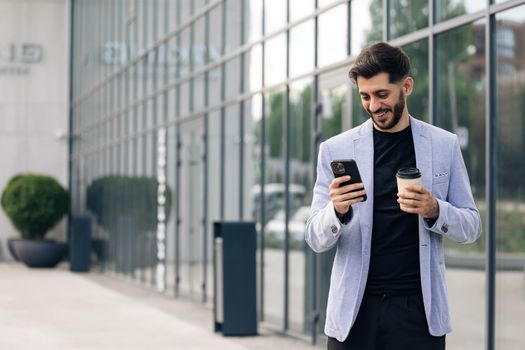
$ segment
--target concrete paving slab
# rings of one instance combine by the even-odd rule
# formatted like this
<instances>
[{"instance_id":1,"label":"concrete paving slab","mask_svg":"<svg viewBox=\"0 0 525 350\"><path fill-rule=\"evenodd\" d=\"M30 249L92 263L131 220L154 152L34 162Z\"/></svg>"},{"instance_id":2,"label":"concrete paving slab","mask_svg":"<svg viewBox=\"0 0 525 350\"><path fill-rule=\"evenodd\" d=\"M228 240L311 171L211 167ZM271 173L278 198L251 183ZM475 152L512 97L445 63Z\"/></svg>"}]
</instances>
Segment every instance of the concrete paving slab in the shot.
<instances>
[{"instance_id":1,"label":"concrete paving slab","mask_svg":"<svg viewBox=\"0 0 525 350\"><path fill-rule=\"evenodd\" d=\"M241 350L264 349L282 347L289 349L313 348L306 342L268 333L256 337L226 338L212 331L211 310L193 302L174 299L137 285L133 282L95 274L75 274L63 269L29 269L19 264L1 263L0 268L0 349L20 350L29 349L146 349L151 350L171 349L206 350L210 349Z\"/></svg>"}]
</instances>

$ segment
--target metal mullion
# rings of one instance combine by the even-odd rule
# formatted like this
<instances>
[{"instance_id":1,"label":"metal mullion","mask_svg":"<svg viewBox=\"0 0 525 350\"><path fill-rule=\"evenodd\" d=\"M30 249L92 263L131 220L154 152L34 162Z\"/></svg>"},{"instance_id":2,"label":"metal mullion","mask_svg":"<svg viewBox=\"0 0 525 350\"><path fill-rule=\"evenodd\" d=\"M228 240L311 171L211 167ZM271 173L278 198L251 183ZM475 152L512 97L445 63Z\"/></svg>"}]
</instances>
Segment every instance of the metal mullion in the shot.
<instances>
[{"instance_id":1,"label":"metal mullion","mask_svg":"<svg viewBox=\"0 0 525 350\"><path fill-rule=\"evenodd\" d=\"M383 37L382 35L383 41L388 42L390 38L390 1L388 0L382 0L383 12Z\"/></svg>"},{"instance_id":2,"label":"metal mullion","mask_svg":"<svg viewBox=\"0 0 525 350\"><path fill-rule=\"evenodd\" d=\"M168 288L168 258L167 254L168 250L167 248L169 245L168 222L166 222L166 236L165 245L166 249L165 258L165 267L164 271L163 278L165 282L165 288L164 293ZM165 44L165 48L163 54L163 61L164 65L163 74L163 85L166 85L168 81L169 68L168 59L168 43L166 40ZM165 172L166 178L166 186L168 186L169 169L168 162L169 162L170 150L168 146L169 131L166 127L166 135L165 139L166 155L165 153L166 168ZM168 0L164 0L164 31L166 34L169 30L169 21L170 17L169 14L170 4ZM166 90L163 94L163 101L162 126L167 119L167 117L169 106L168 97L169 99L169 94ZM166 213L167 218L170 213Z\"/></svg>"},{"instance_id":3,"label":"metal mullion","mask_svg":"<svg viewBox=\"0 0 525 350\"><path fill-rule=\"evenodd\" d=\"M289 184L290 178L289 172L290 150L289 144L290 140L290 85L287 83L285 93L285 99L284 132L283 134L284 138L283 142L285 153L284 161L285 173L284 185L285 189L285 208L284 262L284 308L283 331L286 332L289 328L289 242L289 231L288 224L290 216ZM286 76L289 80L290 72L290 32L287 28L286 35ZM286 21L288 24L290 17L290 1L286 0Z\"/></svg>"},{"instance_id":4,"label":"metal mullion","mask_svg":"<svg viewBox=\"0 0 525 350\"><path fill-rule=\"evenodd\" d=\"M73 189L73 181L72 170L73 168L72 159L74 136L74 129L73 125L74 113L71 104L74 94L74 77L76 60L75 49L75 36L77 35L77 31L74 25L76 17L75 17L77 7L75 1L69 1L69 19L67 24L69 28L69 66L68 68L69 72L68 111L68 125L67 152L67 179L68 187L70 194ZM71 222L74 209L67 212L67 241L70 242L72 231L71 226L72 228ZM80 213L74 213L78 215Z\"/></svg>"},{"instance_id":5,"label":"metal mullion","mask_svg":"<svg viewBox=\"0 0 525 350\"><path fill-rule=\"evenodd\" d=\"M203 215L202 219L203 239L203 297L202 302L207 303L207 287L208 265L208 200L203 200ZM204 126L203 141L204 145L203 166L203 193L208 194L209 185L208 184L209 179L208 177L209 169L208 165L209 155L209 114L204 112ZM206 71L204 75L204 105L206 108L209 104L209 71ZM204 27L205 47L209 47L209 13L207 12L204 17L205 29ZM205 64L208 64L209 59L209 55L205 55Z\"/></svg>"},{"instance_id":6,"label":"metal mullion","mask_svg":"<svg viewBox=\"0 0 525 350\"><path fill-rule=\"evenodd\" d=\"M240 135L239 170L239 220L242 221L244 217L244 146L245 140L244 136L245 128L244 117L245 99L239 103L239 131ZM245 41L245 27L244 29L245 21L245 2L242 0L240 2L240 14L241 18L240 23L240 45L244 45ZM245 57L246 53L242 53L240 56L240 73L239 90L242 95L245 91L244 77L245 63Z\"/></svg>"},{"instance_id":7,"label":"metal mullion","mask_svg":"<svg viewBox=\"0 0 525 350\"><path fill-rule=\"evenodd\" d=\"M508 1L496 4L490 4L489 7L489 13L490 15L495 14L498 12L504 11L520 5L525 4L525 0L506 0Z\"/></svg>"},{"instance_id":8,"label":"metal mullion","mask_svg":"<svg viewBox=\"0 0 525 350\"><path fill-rule=\"evenodd\" d=\"M266 111L265 94L261 93L262 102L261 105L261 111L262 115L261 120L261 133L260 160L261 164L260 195L260 219L261 223L260 228L260 298L260 312L259 316L260 321L264 321L264 300L265 296L264 292L265 282L264 274L265 258L265 228L263 224L265 219L265 211L266 207L265 202L265 183L266 179L265 172L265 163L266 157L265 153L266 141ZM261 41L261 60L262 64L261 71L261 78L262 86L265 87L265 61L266 41ZM265 34L265 9L266 7L265 0L262 0L262 9L261 32L264 37Z\"/></svg>"},{"instance_id":9,"label":"metal mullion","mask_svg":"<svg viewBox=\"0 0 525 350\"><path fill-rule=\"evenodd\" d=\"M428 76L429 80L428 89L429 87L428 96L428 100L429 104L428 109L429 119L429 123L435 125L435 116L437 115L436 106L434 99L435 95L434 91L437 91L437 79L435 65L435 54L434 31L435 13L434 9L433 0L428 0L428 7L429 11L428 22L428 27L430 28L430 32L428 36L428 67L429 71Z\"/></svg>"},{"instance_id":10,"label":"metal mullion","mask_svg":"<svg viewBox=\"0 0 525 350\"><path fill-rule=\"evenodd\" d=\"M486 241L487 259L487 269L486 274L487 282L487 294L486 305L487 309L486 332L486 350L495 350L495 312L496 290L496 209L496 191L497 182L495 177L497 173L496 168L497 151L496 142L497 133L496 112L496 47L497 43L495 39L496 33L496 26L495 15L488 10L486 12L485 46L486 50L485 54L486 60L486 90L488 95L486 99L486 177L486 195L488 228Z\"/></svg>"},{"instance_id":11,"label":"metal mullion","mask_svg":"<svg viewBox=\"0 0 525 350\"><path fill-rule=\"evenodd\" d=\"M140 163L141 172L140 176L146 176L147 170L147 163L146 159L147 149L147 132L145 132L139 140L142 146L141 149L143 153L140 157L141 165ZM140 244L140 260L142 263L140 275L140 282L143 284L149 284L150 281L146 281L146 270L145 265L147 262L147 252L146 248L147 244ZM140 87L142 91L142 97L147 96L147 57L148 53L146 53L141 55L141 61L138 63L142 65L142 81ZM143 21L142 22L142 39L141 46L146 46L147 44L147 0L141 0ZM142 100L142 106L137 107L142 111L142 115L139 114L142 123L139 122L139 127L143 130L147 130L147 101ZM139 231L139 235L143 234Z\"/></svg>"},{"instance_id":12,"label":"metal mullion","mask_svg":"<svg viewBox=\"0 0 525 350\"><path fill-rule=\"evenodd\" d=\"M175 125L176 149L175 155L176 183L175 185L176 189L176 200L175 207L176 205L175 238L175 296L178 297L180 290L180 275L181 277L180 268L181 270L180 261L180 225L181 221L180 202L180 188L181 160L180 162L181 154L181 143L180 122ZM175 110L175 119L180 118L180 90L178 87L175 91L175 99L176 103ZM177 0L176 15L176 22L179 23L181 19L181 2ZM180 76L180 60L177 59L175 76L177 80ZM178 31L175 37L176 47L180 47L181 39L181 33Z\"/></svg>"},{"instance_id":13,"label":"metal mullion","mask_svg":"<svg viewBox=\"0 0 525 350\"><path fill-rule=\"evenodd\" d=\"M225 126L225 107L223 106L220 111L220 181L220 220L223 221L225 215L224 211L225 197ZM224 55L226 51L226 7L224 4L221 8L222 11L221 16L222 21L221 26L221 55ZM226 67L226 63L223 61L221 64L221 101L225 101L225 92L226 88L225 84L226 80L225 77Z\"/></svg>"},{"instance_id":14,"label":"metal mullion","mask_svg":"<svg viewBox=\"0 0 525 350\"><path fill-rule=\"evenodd\" d=\"M317 330L320 317L320 292L319 294L320 287L319 283L321 271L320 270L320 254L313 254L312 263L312 303L311 342L314 346L317 344ZM313 97L314 111L312 124L313 128L312 132L313 136L313 152L311 153L316 161L313 162L312 174L312 178L315 182L317 176L316 167L317 158L314 156L318 154L318 151L320 136L319 124L317 112L319 103L319 74L314 75ZM318 17L315 17L314 22L314 69L318 69L318 34L319 28ZM314 0L316 9L318 5L318 0ZM350 16L348 20L350 21Z\"/></svg>"}]
</instances>

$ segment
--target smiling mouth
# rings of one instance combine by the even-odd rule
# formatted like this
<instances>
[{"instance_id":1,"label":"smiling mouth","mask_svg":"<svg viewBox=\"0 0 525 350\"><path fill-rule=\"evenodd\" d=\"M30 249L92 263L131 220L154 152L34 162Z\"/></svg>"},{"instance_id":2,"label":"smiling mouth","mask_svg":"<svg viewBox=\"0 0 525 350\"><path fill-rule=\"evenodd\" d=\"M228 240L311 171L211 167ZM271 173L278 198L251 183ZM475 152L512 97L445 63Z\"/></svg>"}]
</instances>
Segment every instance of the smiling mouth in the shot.
<instances>
[{"instance_id":1,"label":"smiling mouth","mask_svg":"<svg viewBox=\"0 0 525 350\"><path fill-rule=\"evenodd\" d=\"M386 115L388 111L381 111L383 112L374 114L374 117L378 119L385 119L386 117Z\"/></svg>"}]
</instances>

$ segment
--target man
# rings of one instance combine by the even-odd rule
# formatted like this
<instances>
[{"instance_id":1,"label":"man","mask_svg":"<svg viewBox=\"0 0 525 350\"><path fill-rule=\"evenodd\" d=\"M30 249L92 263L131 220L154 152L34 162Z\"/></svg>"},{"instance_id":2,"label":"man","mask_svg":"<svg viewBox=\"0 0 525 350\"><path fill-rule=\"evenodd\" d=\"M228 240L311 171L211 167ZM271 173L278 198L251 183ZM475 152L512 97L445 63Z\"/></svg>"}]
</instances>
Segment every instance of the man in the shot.
<instances>
[{"instance_id":1,"label":"man","mask_svg":"<svg viewBox=\"0 0 525 350\"><path fill-rule=\"evenodd\" d=\"M467 172L456 135L413 118L408 113L407 98L412 92L414 81L410 74L410 60L402 50L384 43L379 43L362 50L349 74L357 86L363 106L371 118L363 124L323 142L320 146L311 215L306 226L306 241L315 252L324 252L337 245L337 252L333 263L325 329L328 339L328 349L375 350L445 349L445 334L451 331L444 269L443 236L463 244L475 241L481 233L481 220L472 196ZM334 178L329 162L340 159L354 159L359 168L363 183L341 186L350 176ZM417 167L422 173L421 185L408 185L403 192L397 193L396 172L403 167ZM369 198L363 202L365 192Z\"/></svg>"}]
</instances>

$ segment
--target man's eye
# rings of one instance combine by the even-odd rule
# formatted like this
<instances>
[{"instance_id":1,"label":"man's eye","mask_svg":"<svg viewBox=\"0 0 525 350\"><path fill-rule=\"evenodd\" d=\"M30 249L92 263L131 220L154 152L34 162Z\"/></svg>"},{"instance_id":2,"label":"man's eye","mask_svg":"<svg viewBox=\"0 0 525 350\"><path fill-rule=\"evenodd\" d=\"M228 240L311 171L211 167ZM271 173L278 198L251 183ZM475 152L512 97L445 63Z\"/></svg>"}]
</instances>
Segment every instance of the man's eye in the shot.
<instances>
[{"instance_id":1,"label":"man's eye","mask_svg":"<svg viewBox=\"0 0 525 350\"><path fill-rule=\"evenodd\" d=\"M384 99L388 97L388 94L379 94L378 96L379 98Z\"/></svg>"},{"instance_id":2,"label":"man's eye","mask_svg":"<svg viewBox=\"0 0 525 350\"><path fill-rule=\"evenodd\" d=\"M362 94L361 99L365 101L366 101L370 99L370 97L368 96L363 96Z\"/></svg>"}]
</instances>

